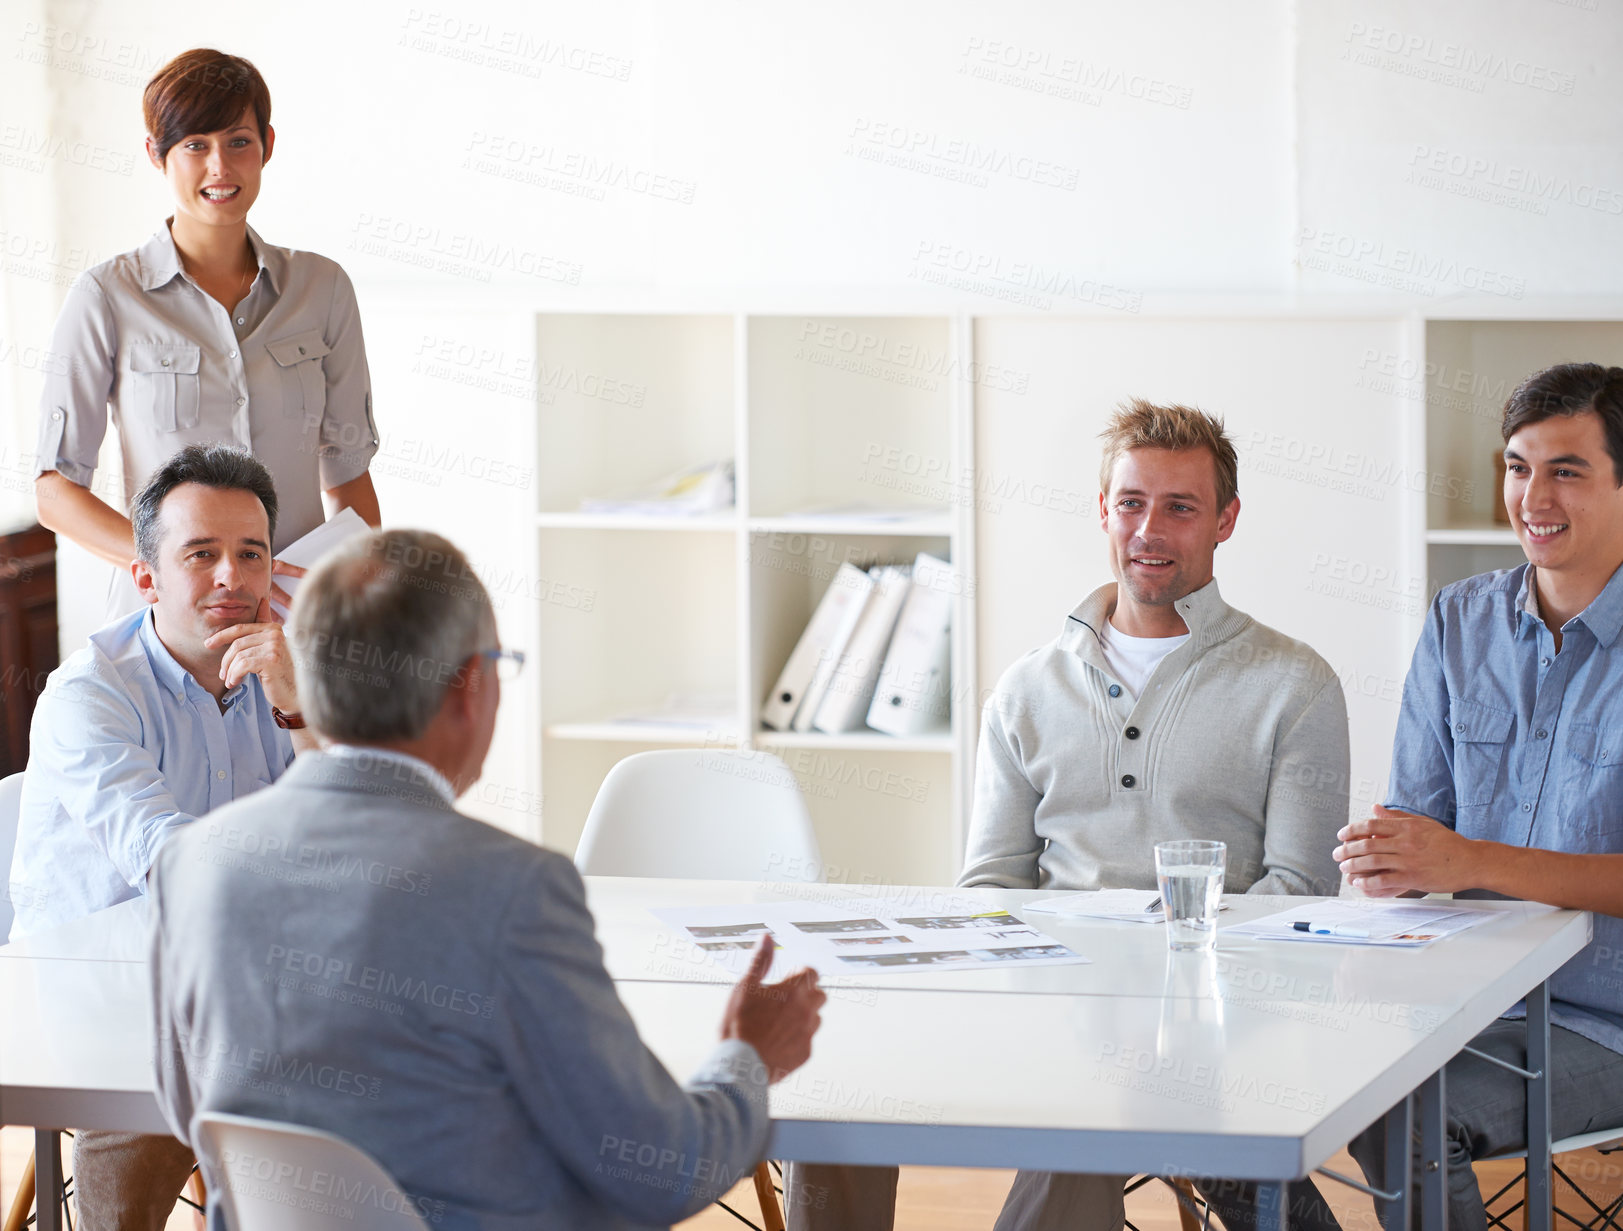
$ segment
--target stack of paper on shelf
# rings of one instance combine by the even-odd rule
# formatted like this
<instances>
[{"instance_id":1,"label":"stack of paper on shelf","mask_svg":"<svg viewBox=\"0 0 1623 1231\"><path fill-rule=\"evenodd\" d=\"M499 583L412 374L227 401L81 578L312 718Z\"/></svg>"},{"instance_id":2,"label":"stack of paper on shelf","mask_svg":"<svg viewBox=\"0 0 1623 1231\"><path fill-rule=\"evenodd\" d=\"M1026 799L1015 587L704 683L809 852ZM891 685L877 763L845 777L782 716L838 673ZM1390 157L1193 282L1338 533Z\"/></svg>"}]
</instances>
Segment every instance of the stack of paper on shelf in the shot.
<instances>
[{"instance_id":1,"label":"stack of paper on shelf","mask_svg":"<svg viewBox=\"0 0 1623 1231\"><path fill-rule=\"evenodd\" d=\"M900 526L910 522L935 520L944 517L950 511L944 506L904 506L858 503L839 505L823 505L794 510L787 515L791 520L828 522L832 530L841 523L893 523Z\"/></svg>"},{"instance_id":2,"label":"stack of paper on shelf","mask_svg":"<svg viewBox=\"0 0 1623 1231\"><path fill-rule=\"evenodd\" d=\"M897 736L914 736L950 726L949 690L951 646L951 616L953 599L962 584L949 563L921 552L913 565L911 583L879 675L867 717L868 727Z\"/></svg>"},{"instance_id":3,"label":"stack of paper on shelf","mask_svg":"<svg viewBox=\"0 0 1623 1231\"><path fill-rule=\"evenodd\" d=\"M613 723L628 726L654 726L683 727L724 734L737 728L737 719L734 699L729 695L687 694L668 694L662 705L619 713L609 719Z\"/></svg>"},{"instance_id":4,"label":"stack of paper on shelf","mask_svg":"<svg viewBox=\"0 0 1623 1231\"><path fill-rule=\"evenodd\" d=\"M869 574L849 563L841 565L784 667L762 710L762 724L775 730L808 729L816 706L820 703L837 661L865 606L874 583ZM798 726L796 719L803 709L807 714L806 726Z\"/></svg>"},{"instance_id":5,"label":"stack of paper on shelf","mask_svg":"<svg viewBox=\"0 0 1623 1231\"><path fill-rule=\"evenodd\" d=\"M624 498L584 497L579 505L582 512L650 516L694 516L727 510L734 506L735 492L734 464L731 458L690 468L666 477L635 496Z\"/></svg>"},{"instance_id":6,"label":"stack of paper on shelf","mask_svg":"<svg viewBox=\"0 0 1623 1231\"><path fill-rule=\"evenodd\" d=\"M879 566L870 571L874 588L840 655L810 726L831 735L862 729L898 617L910 589L912 569L904 566Z\"/></svg>"}]
</instances>

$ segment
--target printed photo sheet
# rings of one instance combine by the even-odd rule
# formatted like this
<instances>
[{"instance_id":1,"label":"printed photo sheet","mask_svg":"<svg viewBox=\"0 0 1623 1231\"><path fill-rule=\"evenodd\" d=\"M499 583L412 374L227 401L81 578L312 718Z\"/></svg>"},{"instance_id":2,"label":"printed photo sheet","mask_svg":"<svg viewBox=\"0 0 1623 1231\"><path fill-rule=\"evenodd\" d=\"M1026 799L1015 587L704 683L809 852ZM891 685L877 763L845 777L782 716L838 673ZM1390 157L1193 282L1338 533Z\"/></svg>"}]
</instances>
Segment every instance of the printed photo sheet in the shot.
<instances>
[{"instance_id":1,"label":"printed photo sheet","mask_svg":"<svg viewBox=\"0 0 1623 1231\"><path fill-rule=\"evenodd\" d=\"M652 913L708 959L735 973L743 972L762 933L770 933L778 950L771 978L777 978L802 966L812 966L825 978L875 973L1080 963L1089 961L1034 926L1000 909L989 909L973 899L929 903L926 911L904 900L876 898L810 902L781 902L654 909Z\"/></svg>"}]
</instances>

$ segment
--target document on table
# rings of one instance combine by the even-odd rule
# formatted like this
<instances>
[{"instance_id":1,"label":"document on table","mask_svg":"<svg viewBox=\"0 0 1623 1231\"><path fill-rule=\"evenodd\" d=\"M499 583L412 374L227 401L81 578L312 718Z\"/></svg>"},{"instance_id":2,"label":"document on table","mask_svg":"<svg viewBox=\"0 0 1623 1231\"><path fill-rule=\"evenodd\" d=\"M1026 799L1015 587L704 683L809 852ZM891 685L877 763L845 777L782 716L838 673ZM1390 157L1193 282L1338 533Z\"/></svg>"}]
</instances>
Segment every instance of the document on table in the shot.
<instances>
[{"instance_id":1,"label":"document on table","mask_svg":"<svg viewBox=\"0 0 1623 1231\"><path fill-rule=\"evenodd\" d=\"M652 913L711 960L735 972L742 972L761 934L771 934L789 968L807 964L826 976L928 969L961 969L1085 963L1089 960L1000 908L987 911L979 901L929 902L928 913L904 899L873 898L810 902L776 902L739 905L655 908Z\"/></svg>"},{"instance_id":2,"label":"document on table","mask_svg":"<svg viewBox=\"0 0 1623 1231\"><path fill-rule=\"evenodd\" d=\"M1164 923L1165 917L1159 893L1154 890L1107 889L1072 893L1025 903L1021 908L1025 911L1054 914L1064 918L1084 918L1143 923ZM1227 904L1222 904L1219 910L1228 910Z\"/></svg>"},{"instance_id":3,"label":"document on table","mask_svg":"<svg viewBox=\"0 0 1623 1231\"><path fill-rule=\"evenodd\" d=\"M371 528L352 508L346 507L325 522L286 547L277 557L286 563L309 568L329 552L354 536L368 532ZM277 576L274 580L292 599L302 579L286 576ZM273 601L271 606L284 621L289 617L289 608Z\"/></svg>"},{"instance_id":4,"label":"document on table","mask_svg":"<svg viewBox=\"0 0 1623 1231\"><path fill-rule=\"evenodd\" d=\"M1419 947L1498 918L1493 912L1463 909L1450 902L1398 902L1361 899L1336 899L1303 904L1279 913L1232 926L1224 931L1224 937L1249 936L1279 940L1404 947Z\"/></svg>"}]
</instances>

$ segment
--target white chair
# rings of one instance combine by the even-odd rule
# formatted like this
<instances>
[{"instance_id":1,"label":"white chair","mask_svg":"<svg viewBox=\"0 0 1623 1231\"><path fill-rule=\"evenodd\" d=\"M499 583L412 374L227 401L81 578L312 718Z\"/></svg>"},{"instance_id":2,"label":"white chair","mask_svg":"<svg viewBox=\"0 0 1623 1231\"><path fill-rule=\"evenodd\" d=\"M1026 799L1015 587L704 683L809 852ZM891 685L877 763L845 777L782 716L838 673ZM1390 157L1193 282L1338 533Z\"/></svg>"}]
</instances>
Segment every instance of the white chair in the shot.
<instances>
[{"instance_id":1,"label":"white chair","mask_svg":"<svg viewBox=\"0 0 1623 1231\"><path fill-rule=\"evenodd\" d=\"M821 879L820 853L809 815L792 772L780 759L765 752L691 749L637 753L616 763L606 775L590 810L574 861L583 875L597 875L776 881L815 881Z\"/></svg>"},{"instance_id":2,"label":"white chair","mask_svg":"<svg viewBox=\"0 0 1623 1231\"><path fill-rule=\"evenodd\" d=\"M1589 1208L1589 1214L1580 1209L1577 1216L1559 1206L1559 1188L1554 1189L1554 1212L1558 1217L1552 1225L1560 1228L1562 1219L1578 1228L1609 1228L1616 1231L1623 1216L1623 1194L1613 1198L1603 1208L1554 1160L1560 1155L1591 1149L1607 1155L1623 1151L1623 1126L1577 1135L1554 1142L1551 1147L1553 1176L1563 1181ZM1490 1227L1508 1231L1508 1219L1525 1205L1525 1197L1506 1208L1494 1208L1514 1190L1526 1181L1525 1165L1521 1173L1484 1202ZM1516 1150L1493 1156L1492 1161L1526 1159L1526 1150Z\"/></svg>"},{"instance_id":3,"label":"white chair","mask_svg":"<svg viewBox=\"0 0 1623 1231\"><path fill-rule=\"evenodd\" d=\"M10 870L20 818L20 799L24 775L19 771L0 780L0 945L4 944L14 918L9 890Z\"/></svg>"},{"instance_id":4,"label":"white chair","mask_svg":"<svg viewBox=\"0 0 1623 1231\"><path fill-rule=\"evenodd\" d=\"M219 1184L218 1193L233 1231L307 1231L312 1228L344 1228L348 1231L428 1231L429 1226L387 1171L368 1154L333 1134L291 1124L222 1113L200 1113L194 1124L198 1155L212 1181Z\"/></svg>"},{"instance_id":5,"label":"white chair","mask_svg":"<svg viewBox=\"0 0 1623 1231\"><path fill-rule=\"evenodd\" d=\"M598 875L777 881L815 881L821 879L820 853L810 817L793 774L780 759L767 753L724 750L666 750L635 754L616 763L605 778L592 805L576 854L576 864L583 875ZM768 1163L760 1163L753 1182L766 1231L782 1231L785 1225Z\"/></svg>"}]
</instances>

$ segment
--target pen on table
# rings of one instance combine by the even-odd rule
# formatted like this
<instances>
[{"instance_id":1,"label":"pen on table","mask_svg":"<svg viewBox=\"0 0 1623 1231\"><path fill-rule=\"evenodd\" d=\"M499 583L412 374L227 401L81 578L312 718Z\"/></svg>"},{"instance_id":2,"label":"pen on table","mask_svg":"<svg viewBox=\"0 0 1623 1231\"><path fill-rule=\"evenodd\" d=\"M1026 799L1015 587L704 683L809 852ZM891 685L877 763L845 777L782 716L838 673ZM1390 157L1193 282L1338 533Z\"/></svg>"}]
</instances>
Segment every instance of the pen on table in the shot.
<instances>
[{"instance_id":1,"label":"pen on table","mask_svg":"<svg viewBox=\"0 0 1623 1231\"><path fill-rule=\"evenodd\" d=\"M1304 933L1359 939L1368 939L1370 935L1369 929L1349 927L1338 925L1316 926L1307 921L1295 921L1291 924L1294 930Z\"/></svg>"}]
</instances>

